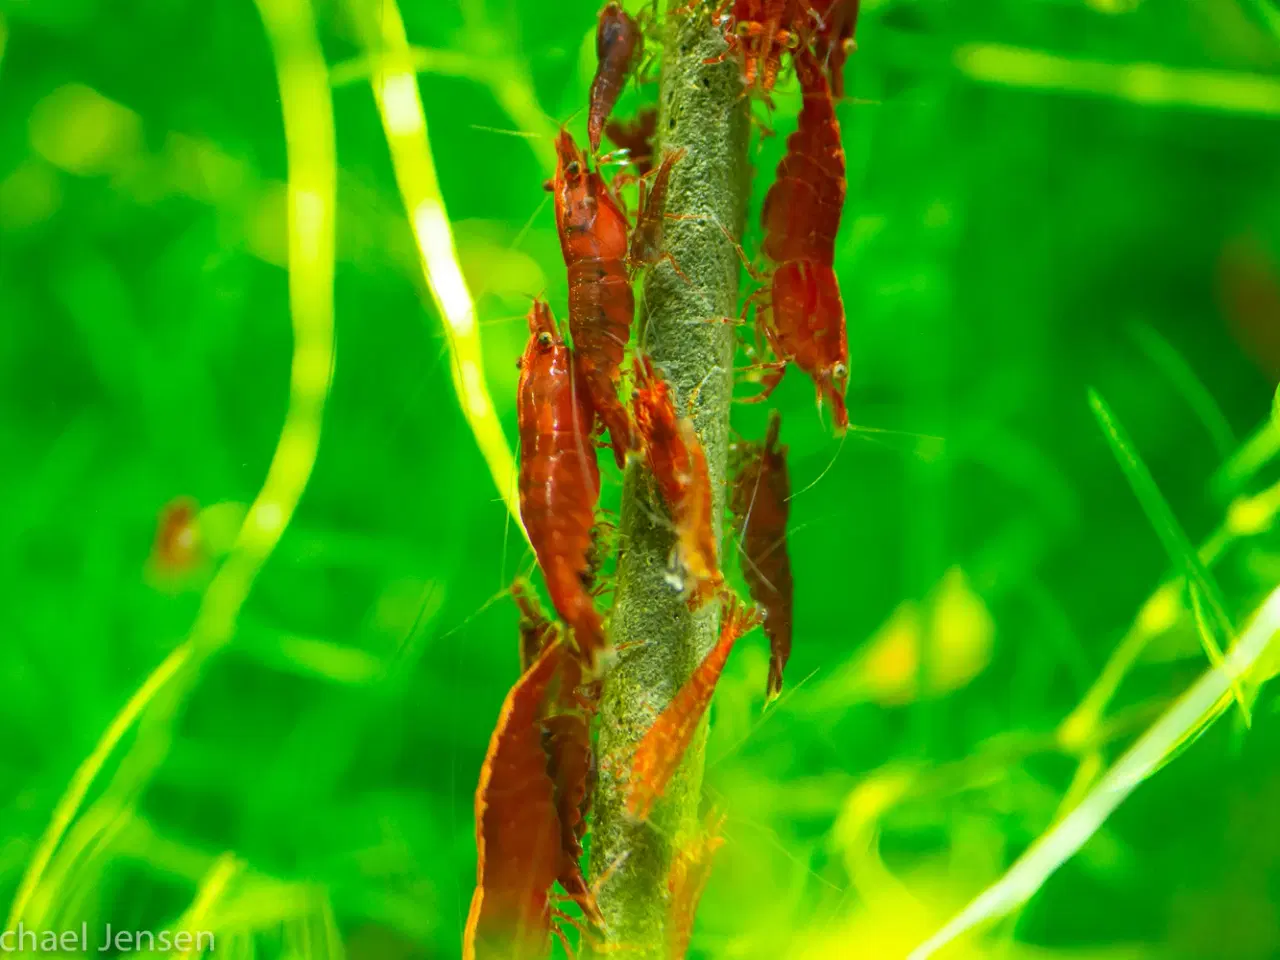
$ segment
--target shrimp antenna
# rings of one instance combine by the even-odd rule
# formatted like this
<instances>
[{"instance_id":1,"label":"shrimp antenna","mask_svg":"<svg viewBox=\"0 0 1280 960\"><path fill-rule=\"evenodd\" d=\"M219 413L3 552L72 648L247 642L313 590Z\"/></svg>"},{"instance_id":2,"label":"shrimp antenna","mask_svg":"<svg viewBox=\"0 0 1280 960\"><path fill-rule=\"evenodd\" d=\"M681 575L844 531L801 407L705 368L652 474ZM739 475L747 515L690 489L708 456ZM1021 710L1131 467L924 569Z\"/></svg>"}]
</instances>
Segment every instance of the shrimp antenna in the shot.
<instances>
[{"instance_id":1,"label":"shrimp antenna","mask_svg":"<svg viewBox=\"0 0 1280 960\"><path fill-rule=\"evenodd\" d=\"M552 138L547 135L524 130L497 127L488 125L473 123L469 125L471 129L486 132L534 140L548 140ZM585 107L579 107L556 126L562 127L566 126L574 120L582 111Z\"/></svg>"},{"instance_id":2,"label":"shrimp antenna","mask_svg":"<svg viewBox=\"0 0 1280 960\"><path fill-rule=\"evenodd\" d=\"M511 241L510 247L512 251L517 250L531 231L535 223L551 199L550 195L544 193L541 199L528 219ZM490 291L490 286L486 285L477 289L473 298L474 302L479 303Z\"/></svg>"},{"instance_id":3,"label":"shrimp antenna","mask_svg":"<svg viewBox=\"0 0 1280 960\"><path fill-rule=\"evenodd\" d=\"M502 548L500 563L500 584L506 586L506 576L505 572L509 546L509 537L512 520L509 509L504 514L504 522ZM513 488L517 487L519 470L518 460L513 465L511 476L511 484Z\"/></svg>"},{"instance_id":4,"label":"shrimp antenna","mask_svg":"<svg viewBox=\"0 0 1280 960\"><path fill-rule=\"evenodd\" d=\"M862 98L850 96L846 96L833 99L833 108L846 105L851 106L884 106L883 101L875 99Z\"/></svg>"},{"instance_id":5,"label":"shrimp antenna","mask_svg":"<svg viewBox=\"0 0 1280 960\"><path fill-rule=\"evenodd\" d=\"M447 631L439 635L438 640L443 640L455 634L467 626L505 596L509 591L505 586L485 601L478 609Z\"/></svg>"},{"instance_id":6,"label":"shrimp antenna","mask_svg":"<svg viewBox=\"0 0 1280 960\"><path fill-rule=\"evenodd\" d=\"M747 508L743 513L736 535L734 535L735 547L744 562L750 565L769 589L776 592L777 588L747 553L742 544L742 538L749 524L763 477L762 471L757 470L755 481ZM780 427L780 414L774 409L770 414L769 426L765 438L771 437L776 441ZM763 442L759 446L762 457L769 445ZM775 423L779 426L775 430Z\"/></svg>"},{"instance_id":7,"label":"shrimp antenna","mask_svg":"<svg viewBox=\"0 0 1280 960\"><path fill-rule=\"evenodd\" d=\"M542 300L546 299L545 286L540 292L532 293L526 290L519 291L519 295L524 299L529 301L536 300Z\"/></svg>"},{"instance_id":8,"label":"shrimp antenna","mask_svg":"<svg viewBox=\"0 0 1280 960\"><path fill-rule=\"evenodd\" d=\"M832 468L843 449L848 433L841 434L840 440L835 452L830 460L817 477L802 489L793 493L788 496L787 501L789 502L797 496L810 490L823 480ZM773 424L771 420L770 428L772 429Z\"/></svg>"},{"instance_id":9,"label":"shrimp antenna","mask_svg":"<svg viewBox=\"0 0 1280 960\"><path fill-rule=\"evenodd\" d=\"M587 109L587 104L581 105L571 113L561 122L560 126L566 126L572 122Z\"/></svg>"},{"instance_id":10,"label":"shrimp antenna","mask_svg":"<svg viewBox=\"0 0 1280 960\"><path fill-rule=\"evenodd\" d=\"M544 192L542 197L532 214L513 239L511 246L513 250L518 249L528 234L532 229L534 223L551 200L551 195Z\"/></svg>"},{"instance_id":11,"label":"shrimp antenna","mask_svg":"<svg viewBox=\"0 0 1280 960\"><path fill-rule=\"evenodd\" d=\"M946 436L918 432L876 427L851 423L846 431L862 435L867 439L878 443L891 449L897 449L882 438L890 437L907 438L919 441L928 441L945 447L946 441ZM914 453L918 456L925 457L917 444Z\"/></svg>"},{"instance_id":12,"label":"shrimp antenna","mask_svg":"<svg viewBox=\"0 0 1280 960\"><path fill-rule=\"evenodd\" d=\"M508 128L503 128L487 125L472 123L469 127L474 130L508 136L534 140L544 140L548 139L545 135L527 131Z\"/></svg>"}]
</instances>

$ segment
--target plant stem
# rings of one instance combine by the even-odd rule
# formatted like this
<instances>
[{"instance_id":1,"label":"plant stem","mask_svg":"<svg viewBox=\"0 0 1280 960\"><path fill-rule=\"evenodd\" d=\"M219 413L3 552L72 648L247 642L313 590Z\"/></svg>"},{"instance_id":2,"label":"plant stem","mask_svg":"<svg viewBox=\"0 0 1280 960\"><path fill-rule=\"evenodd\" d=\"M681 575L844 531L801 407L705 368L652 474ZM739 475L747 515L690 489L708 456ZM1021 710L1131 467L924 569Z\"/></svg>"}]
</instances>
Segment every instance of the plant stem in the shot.
<instances>
[{"instance_id":1,"label":"plant stem","mask_svg":"<svg viewBox=\"0 0 1280 960\"><path fill-rule=\"evenodd\" d=\"M664 373L682 409L690 412L706 452L715 502L716 535L719 539L724 503L735 328L719 320L736 315L740 259L722 228L740 238L749 188L748 109L736 60L705 64L725 49L721 33L703 12L666 16L657 139L663 149L687 148L687 155L673 167L666 211L691 218L666 221L665 244L689 279L686 285L666 263L651 270L645 282L638 342ZM600 777L596 794L590 870L593 884L601 880L597 898L607 924L607 943L626 946L629 958L665 957L666 881L673 851L698 825L706 731L705 723L647 824L632 821L625 812L626 776L635 746L714 642L719 610L713 603L692 615L666 578L674 535L643 463L632 463L625 478L620 521L620 551L610 635L623 650L605 679L598 749ZM669 0L674 9L688 0Z\"/></svg>"}]
</instances>

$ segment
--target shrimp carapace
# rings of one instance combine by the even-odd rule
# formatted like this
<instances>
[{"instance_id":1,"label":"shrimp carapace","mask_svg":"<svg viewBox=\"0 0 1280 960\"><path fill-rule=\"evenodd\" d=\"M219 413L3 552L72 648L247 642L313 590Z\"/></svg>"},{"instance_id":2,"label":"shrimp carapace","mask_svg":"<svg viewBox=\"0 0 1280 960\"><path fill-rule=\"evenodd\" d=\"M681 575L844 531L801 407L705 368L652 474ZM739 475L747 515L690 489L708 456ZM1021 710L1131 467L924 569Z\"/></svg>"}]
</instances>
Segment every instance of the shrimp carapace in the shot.
<instances>
[{"instance_id":1,"label":"shrimp carapace","mask_svg":"<svg viewBox=\"0 0 1280 960\"><path fill-rule=\"evenodd\" d=\"M744 559L742 570L751 597L765 612L763 628L770 642L771 652L766 691L766 700L777 698L783 686L783 675L792 647L793 601L794 587L787 542L790 489L785 447L779 444L780 415L773 410L763 443L734 445L732 460L735 471L730 500L730 504L738 529Z\"/></svg>"},{"instance_id":2,"label":"shrimp carapace","mask_svg":"<svg viewBox=\"0 0 1280 960\"><path fill-rule=\"evenodd\" d=\"M594 412L589 391L584 388L572 354L557 330L548 304L536 299L529 315L530 339L521 360L517 407L520 442L519 500L522 518L557 613L571 627L574 643L591 669L606 644L602 622L587 585L595 505L599 497L600 477L593 439Z\"/></svg>"},{"instance_id":3,"label":"shrimp carapace","mask_svg":"<svg viewBox=\"0 0 1280 960\"><path fill-rule=\"evenodd\" d=\"M844 398L848 379L848 348L844 308L834 270L834 247L846 193L845 159L828 83L812 54L803 47L796 54L796 66L804 98L797 129L787 140L787 149L762 207L765 255L777 265L772 274L767 308L757 308L757 317L777 359L763 381L763 391L752 400L763 400L777 387L789 362L797 364L815 383L819 402L830 402L838 432L847 428L848 416Z\"/></svg>"},{"instance_id":4,"label":"shrimp carapace","mask_svg":"<svg viewBox=\"0 0 1280 960\"><path fill-rule=\"evenodd\" d=\"M709 704L716 685L736 641L761 620L756 608L744 608L736 596L729 594L722 599L720 633L716 643L640 741L632 762L626 805L632 818L647 819L657 798L662 795L672 775L680 763Z\"/></svg>"},{"instance_id":5,"label":"shrimp carapace","mask_svg":"<svg viewBox=\"0 0 1280 960\"><path fill-rule=\"evenodd\" d=\"M566 655L562 644L551 643L510 690L503 705L481 771L475 803L478 860L477 881L464 934L463 960L540 960L549 953L552 930L551 889L561 869L561 831L540 721L549 689Z\"/></svg>"},{"instance_id":6,"label":"shrimp carapace","mask_svg":"<svg viewBox=\"0 0 1280 960\"><path fill-rule=\"evenodd\" d=\"M782 379L786 361L794 363L813 379L820 405L824 400L831 405L836 432L841 434L849 424L845 397L849 376L847 339L843 304L833 267L812 261L789 261L776 268L771 281L771 301L764 333L780 362L763 377L761 399L768 396Z\"/></svg>"},{"instance_id":7,"label":"shrimp carapace","mask_svg":"<svg viewBox=\"0 0 1280 960\"><path fill-rule=\"evenodd\" d=\"M638 21L626 13L618 2L609 2L599 13L596 38L597 67L589 93L588 138L593 156L598 153L602 134L606 123L628 79L638 66L643 55L643 32Z\"/></svg>"},{"instance_id":8,"label":"shrimp carapace","mask_svg":"<svg viewBox=\"0 0 1280 960\"><path fill-rule=\"evenodd\" d=\"M676 536L672 567L680 572L680 578L690 609L697 609L723 587L714 524L712 492L705 452L690 419L678 417L667 383L656 371L650 357L640 355L634 360L636 388L633 395L635 425L643 443L647 462L669 512Z\"/></svg>"},{"instance_id":9,"label":"shrimp carapace","mask_svg":"<svg viewBox=\"0 0 1280 960\"><path fill-rule=\"evenodd\" d=\"M602 424L608 429L616 463L624 467L627 452L633 448L632 426L625 406L617 399L621 371L635 310L634 292L626 262L629 248L630 225L618 202L597 171L589 170L587 159L568 132L562 129L557 141L557 172L548 185L554 194L557 225L568 276L569 300L569 324L576 366L593 407Z\"/></svg>"}]
</instances>

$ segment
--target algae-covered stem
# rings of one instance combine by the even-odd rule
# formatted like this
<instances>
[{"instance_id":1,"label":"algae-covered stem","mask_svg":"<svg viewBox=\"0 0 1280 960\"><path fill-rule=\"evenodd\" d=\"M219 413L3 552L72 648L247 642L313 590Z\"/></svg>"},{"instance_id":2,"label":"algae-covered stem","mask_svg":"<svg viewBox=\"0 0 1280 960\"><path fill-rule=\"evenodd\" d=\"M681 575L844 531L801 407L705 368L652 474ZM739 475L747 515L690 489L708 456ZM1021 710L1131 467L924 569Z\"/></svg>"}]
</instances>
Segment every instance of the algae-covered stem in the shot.
<instances>
[{"instance_id":1,"label":"algae-covered stem","mask_svg":"<svg viewBox=\"0 0 1280 960\"><path fill-rule=\"evenodd\" d=\"M740 238L749 188L748 111L738 64L732 59L706 64L725 50L721 31L702 10L665 16L657 149L688 149L673 171L666 211L695 218L666 220L666 245L690 280L686 285L666 263L650 271L645 283L637 340L668 378L682 411L689 408L707 455L714 496L718 539L724 504L735 329L719 319L736 316L741 259L721 227ZM626 473L621 510L616 598L611 621L611 640L623 649L605 680L599 737L600 777L596 794L590 872L607 926L607 943L626 946L628 958L665 957L666 884L673 851L697 827L704 761L705 724L649 821L634 823L625 812L626 772L637 742L714 643L719 605L711 603L692 615L668 581L668 559L674 538L642 464L633 462ZM687 0L669 0L670 10L687 8Z\"/></svg>"}]
</instances>

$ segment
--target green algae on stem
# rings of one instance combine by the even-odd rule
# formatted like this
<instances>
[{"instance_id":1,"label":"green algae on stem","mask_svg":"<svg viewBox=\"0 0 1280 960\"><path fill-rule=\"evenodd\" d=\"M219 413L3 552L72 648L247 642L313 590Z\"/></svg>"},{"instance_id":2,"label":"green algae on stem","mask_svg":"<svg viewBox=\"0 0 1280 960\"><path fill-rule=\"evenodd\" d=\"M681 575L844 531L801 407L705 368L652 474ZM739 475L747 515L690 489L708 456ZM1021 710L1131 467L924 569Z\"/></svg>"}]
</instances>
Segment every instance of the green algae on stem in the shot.
<instances>
[{"instance_id":1,"label":"green algae on stem","mask_svg":"<svg viewBox=\"0 0 1280 960\"><path fill-rule=\"evenodd\" d=\"M741 259L720 226L741 237L750 176L747 154L749 119L738 66L731 61L707 64L724 50L722 35L701 11L665 18L657 148L688 150L671 177L666 209L683 217L665 225L665 245L689 280L683 282L667 262L648 271L637 340L666 376L679 405L688 407L706 453L713 492L717 542L722 534L734 346L734 327L719 320L736 314ZM718 605L714 603L692 614L668 582L668 558L675 537L643 466L632 462L625 477L620 525L622 547L618 562L616 598L611 621L612 641L625 649L605 677L598 751L600 775L595 801L590 873L607 926L606 945L624 946L636 960L666 956L667 875L680 839L698 832L706 721L648 821L636 822L627 815L625 774L637 743L716 640ZM682 0L671 0L669 10L688 5Z\"/></svg>"}]
</instances>

